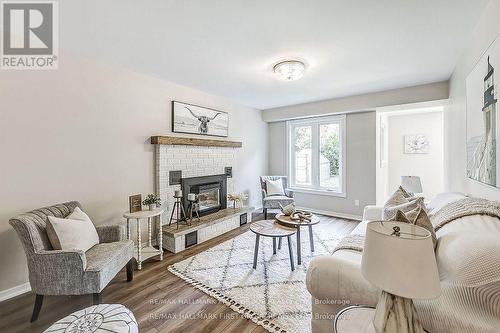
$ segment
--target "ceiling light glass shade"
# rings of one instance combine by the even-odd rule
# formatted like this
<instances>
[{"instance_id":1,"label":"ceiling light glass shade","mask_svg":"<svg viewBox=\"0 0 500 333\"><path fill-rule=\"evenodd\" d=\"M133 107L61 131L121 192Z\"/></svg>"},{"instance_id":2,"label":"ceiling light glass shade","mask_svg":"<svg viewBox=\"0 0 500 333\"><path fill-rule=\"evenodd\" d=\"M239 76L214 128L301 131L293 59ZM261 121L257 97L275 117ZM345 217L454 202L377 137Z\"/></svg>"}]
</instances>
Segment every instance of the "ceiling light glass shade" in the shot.
<instances>
[{"instance_id":1,"label":"ceiling light glass shade","mask_svg":"<svg viewBox=\"0 0 500 333\"><path fill-rule=\"evenodd\" d=\"M291 81L299 79L303 76L305 69L305 65L303 62L295 60L289 60L280 62L274 66L274 72L282 79L286 81Z\"/></svg>"}]
</instances>

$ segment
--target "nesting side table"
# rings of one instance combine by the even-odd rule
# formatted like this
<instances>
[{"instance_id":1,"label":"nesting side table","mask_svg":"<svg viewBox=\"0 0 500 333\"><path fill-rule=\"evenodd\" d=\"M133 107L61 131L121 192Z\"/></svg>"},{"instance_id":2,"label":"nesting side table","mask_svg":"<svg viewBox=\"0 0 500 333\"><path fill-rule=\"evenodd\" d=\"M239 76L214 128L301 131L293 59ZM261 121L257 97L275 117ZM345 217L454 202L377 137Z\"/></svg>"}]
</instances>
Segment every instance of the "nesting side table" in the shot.
<instances>
[{"instance_id":1,"label":"nesting side table","mask_svg":"<svg viewBox=\"0 0 500 333\"><path fill-rule=\"evenodd\" d=\"M127 219L127 239L131 240L130 220L135 220L137 229L136 251L134 251L134 257L136 258L138 271L142 269L142 262L154 256L159 255L160 257L160 261L163 260L162 237L162 215L165 209L160 208L153 210L148 210L131 213L124 213L123 217ZM158 216L158 235L159 249L154 248L152 245L152 222L153 218ZM142 246L141 235L141 229L140 220L143 219L147 219L148 223L148 241L146 246Z\"/></svg>"},{"instance_id":2,"label":"nesting side table","mask_svg":"<svg viewBox=\"0 0 500 333\"><path fill-rule=\"evenodd\" d=\"M291 239L291 235L295 234L296 232L295 228L290 228L282 226L272 220L265 220L251 223L250 230L256 234L256 238L254 254L253 268L256 269L257 265L257 261L259 248L260 236L273 238L273 254L277 254L276 245L276 238L279 238L280 242L283 237L287 237L287 241L288 245L291 269L293 271L295 270L294 263L292 247Z\"/></svg>"},{"instance_id":3,"label":"nesting side table","mask_svg":"<svg viewBox=\"0 0 500 333\"><path fill-rule=\"evenodd\" d=\"M315 215L312 216L311 221L304 220L302 221L296 220L292 220L289 215L288 217L282 213L278 213L275 217L279 224L288 227L296 228L297 230L296 236L297 240L297 264L301 265L302 261L301 250L301 227L309 227L309 236L311 252L314 252L314 244L312 226L318 224L320 221L319 217Z\"/></svg>"}]
</instances>

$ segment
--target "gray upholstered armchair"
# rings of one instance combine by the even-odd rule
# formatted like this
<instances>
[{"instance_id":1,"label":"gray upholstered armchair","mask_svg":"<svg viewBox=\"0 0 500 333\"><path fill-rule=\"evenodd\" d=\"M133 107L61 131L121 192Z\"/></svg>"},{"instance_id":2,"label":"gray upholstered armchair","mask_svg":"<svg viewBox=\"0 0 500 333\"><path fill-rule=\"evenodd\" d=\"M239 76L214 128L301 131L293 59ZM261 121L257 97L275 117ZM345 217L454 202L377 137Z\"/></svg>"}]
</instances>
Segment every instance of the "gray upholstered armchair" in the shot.
<instances>
[{"instance_id":1,"label":"gray upholstered armchair","mask_svg":"<svg viewBox=\"0 0 500 333\"><path fill-rule=\"evenodd\" d=\"M127 280L131 281L133 277L133 241L124 239L125 231L123 226L96 226L100 243L94 246L85 252L78 250L54 250L49 241L45 227L49 216L54 216L62 218L66 217L77 207L82 207L78 202L74 201L38 209L18 216L9 221L21 240L26 254L29 273L29 279L32 290L36 295L35 303L31 321L36 321L42 305L44 295L72 295L93 294L93 302L98 305L101 301L101 292L105 287L126 264L127 267Z\"/></svg>"},{"instance_id":2,"label":"gray upholstered armchair","mask_svg":"<svg viewBox=\"0 0 500 333\"><path fill-rule=\"evenodd\" d=\"M262 176L260 177L262 196L263 212L266 220L267 218L267 209L280 209L280 205L285 206L289 204L294 202L293 192L287 188L287 176ZM267 195L266 180L277 180L282 179L283 189L285 194L284 196L280 195L275 195L269 196Z\"/></svg>"}]
</instances>

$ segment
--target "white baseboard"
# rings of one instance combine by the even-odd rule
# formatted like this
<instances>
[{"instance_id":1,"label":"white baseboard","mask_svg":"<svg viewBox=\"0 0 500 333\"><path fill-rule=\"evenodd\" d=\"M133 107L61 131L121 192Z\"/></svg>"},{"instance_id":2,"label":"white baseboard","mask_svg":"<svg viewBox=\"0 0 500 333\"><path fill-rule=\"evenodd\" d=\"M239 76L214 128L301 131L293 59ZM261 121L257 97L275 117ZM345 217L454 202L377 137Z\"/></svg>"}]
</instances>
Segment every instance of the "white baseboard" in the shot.
<instances>
[{"instance_id":1,"label":"white baseboard","mask_svg":"<svg viewBox=\"0 0 500 333\"><path fill-rule=\"evenodd\" d=\"M362 221L362 217L361 215L357 215L341 213L332 211L322 210L305 207L296 206L298 207L295 207L299 210L304 210L323 215L334 217L344 218L346 219Z\"/></svg>"},{"instance_id":2,"label":"white baseboard","mask_svg":"<svg viewBox=\"0 0 500 333\"><path fill-rule=\"evenodd\" d=\"M0 302L4 301L17 296L25 293L31 291L31 287L29 282L23 284L4 290L0 291Z\"/></svg>"}]
</instances>

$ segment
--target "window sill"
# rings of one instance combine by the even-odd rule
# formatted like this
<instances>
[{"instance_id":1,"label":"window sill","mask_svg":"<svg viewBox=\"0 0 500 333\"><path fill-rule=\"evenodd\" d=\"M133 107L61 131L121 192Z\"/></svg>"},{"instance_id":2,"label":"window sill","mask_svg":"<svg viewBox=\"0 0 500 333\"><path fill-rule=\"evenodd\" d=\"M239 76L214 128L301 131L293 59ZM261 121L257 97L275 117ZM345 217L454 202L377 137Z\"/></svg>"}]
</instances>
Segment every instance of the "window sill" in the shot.
<instances>
[{"instance_id":1,"label":"window sill","mask_svg":"<svg viewBox=\"0 0 500 333\"><path fill-rule=\"evenodd\" d=\"M338 192L327 190L310 189L302 188L292 187L289 189L295 193L302 193L319 195L346 198L346 193Z\"/></svg>"}]
</instances>

